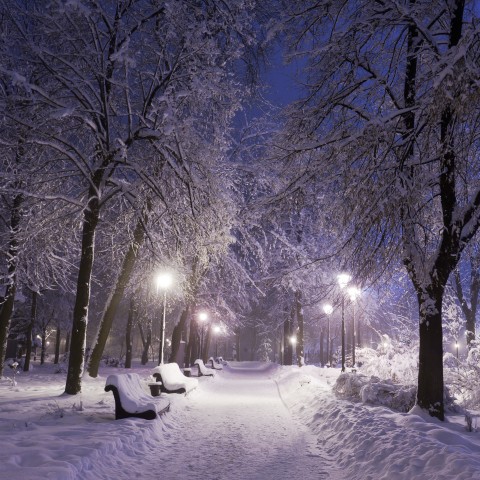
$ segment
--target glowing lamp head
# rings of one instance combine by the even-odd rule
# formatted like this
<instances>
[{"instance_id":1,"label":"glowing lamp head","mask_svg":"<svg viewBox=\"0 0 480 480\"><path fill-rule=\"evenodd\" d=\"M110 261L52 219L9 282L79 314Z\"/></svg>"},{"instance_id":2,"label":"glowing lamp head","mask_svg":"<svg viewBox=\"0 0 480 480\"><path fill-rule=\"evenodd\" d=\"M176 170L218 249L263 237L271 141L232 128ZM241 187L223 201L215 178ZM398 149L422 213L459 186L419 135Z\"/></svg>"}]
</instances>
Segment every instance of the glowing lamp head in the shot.
<instances>
[{"instance_id":1,"label":"glowing lamp head","mask_svg":"<svg viewBox=\"0 0 480 480\"><path fill-rule=\"evenodd\" d=\"M337 280L339 285L341 289L345 288L347 286L351 279L351 276L348 274L346 273L342 273L337 276Z\"/></svg>"},{"instance_id":2,"label":"glowing lamp head","mask_svg":"<svg viewBox=\"0 0 480 480\"><path fill-rule=\"evenodd\" d=\"M351 286L353 287L348 288L347 292L348 292L349 295L351 300L354 301L357 299L361 292L357 287Z\"/></svg>"},{"instance_id":3,"label":"glowing lamp head","mask_svg":"<svg viewBox=\"0 0 480 480\"><path fill-rule=\"evenodd\" d=\"M208 318L208 317L207 313L203 312L200 312L198 316L198 317L200 321L205 322Z\"/></svg>"},{"instance_id":4,"label":"glowing lamp head","mask_svg":"<svg viewBox=\"0 0 480 480\"><path fill-rule=\"evenodd\" d=\"M165 272L157 275L155 280L156 282L157 289L162 290L167 290L171 285L173 281L172 275L169 273Z\"/></svg>"},{"instance_id":5,"label":"glowing lamp head","mask_svg":"<svg viewBox=\"0 0 480 480\"><path fill-rule=\"evenodd\" d=\"M216 325L213 330L215 334L217 334L218 335L221 331L221 327L217 325Z\"/></svg>"},{"instance_id":6,"label":"glowing lamp head","mask_svg":"<svg viewBox=\"0 0 480 480\"><path fill-rule=\"evenodd\" d=\"M295 345L297 343L297 339L296 336L292 336L290 339L290 343L293 345Z\"/></svg>"},{"instance_id":7,"label":"glowing lamp head","mask_svg":"<svg viewBox=\"0 0 480 480\"><path fill-rule=\"evenodd\" d=\"M323 306L323 310L325 314L330 315L333 311L333 306L330 304L326 304Z\"/></svg>"}]
</instances>

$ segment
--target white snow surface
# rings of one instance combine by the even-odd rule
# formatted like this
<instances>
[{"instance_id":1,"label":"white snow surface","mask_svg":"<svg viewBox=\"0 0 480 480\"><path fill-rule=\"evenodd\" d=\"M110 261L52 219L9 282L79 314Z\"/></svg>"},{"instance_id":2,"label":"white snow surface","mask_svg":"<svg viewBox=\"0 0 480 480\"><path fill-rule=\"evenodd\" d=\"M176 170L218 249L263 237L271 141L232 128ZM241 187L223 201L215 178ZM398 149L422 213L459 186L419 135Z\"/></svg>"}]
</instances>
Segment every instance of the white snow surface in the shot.
<instances>
[{"instance_id":1,"label":"white snow surface","mask_svg":"<svg viewBox=\"0 0 480 480\"><path fill-rule=\"evenodd\" d=\"M340 370L305 366L280 367L274 364L255 362L232 362L214 377L199 377L199 387L187 395L170 394L171 411L156 420L128 419L114 421L114 401L112 393L103 391L108 374L129 372L121 368L102 367L98 378L83 377L82 394L74 396L64 394L65 374L55 374L53 365L36 366L33 371L17 375L17 385L13 386L8 376L0 380L0 480L46 479L50 480L153 479L273 479L278 480L289 479L436 479L480 479L480 433L465 431L462 418L453 416L442 422L414 413L396 413L384 407L377 407L336 398L331 390ZM140 375L146 393L152 367L135 365L132 371Z\"/></svg>"}]
</instances>

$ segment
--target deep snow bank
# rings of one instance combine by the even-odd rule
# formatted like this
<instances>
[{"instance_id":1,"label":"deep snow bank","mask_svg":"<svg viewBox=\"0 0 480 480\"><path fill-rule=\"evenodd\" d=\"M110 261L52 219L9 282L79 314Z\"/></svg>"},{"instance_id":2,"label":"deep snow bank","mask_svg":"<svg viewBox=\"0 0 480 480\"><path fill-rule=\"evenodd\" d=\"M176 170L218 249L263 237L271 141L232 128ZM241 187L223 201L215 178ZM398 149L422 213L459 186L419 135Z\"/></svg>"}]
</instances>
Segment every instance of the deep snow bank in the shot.
<instances>
[{"instance_id":1,"label":"deep snow bank","mask_svg":"<svg viewBox=\"0 0 480 480\"><path fill-rule=\"evenodd\" d=\"M479 433L466 433L461 425L446 423L409 413L395 413L383 407L375 407L336 398L332 393L332 388L340 371L307 366L300 369L296 367L283 367L276 372L275 378L284 401L298 421L306 425L317 435L319 444L323 446L328 454L336 458L337 464L345 473L345 477L360 480L397 480L431 478L437 480L453 479L458 480L480 479L480 444Z\"/></svg>"}]
</instances>

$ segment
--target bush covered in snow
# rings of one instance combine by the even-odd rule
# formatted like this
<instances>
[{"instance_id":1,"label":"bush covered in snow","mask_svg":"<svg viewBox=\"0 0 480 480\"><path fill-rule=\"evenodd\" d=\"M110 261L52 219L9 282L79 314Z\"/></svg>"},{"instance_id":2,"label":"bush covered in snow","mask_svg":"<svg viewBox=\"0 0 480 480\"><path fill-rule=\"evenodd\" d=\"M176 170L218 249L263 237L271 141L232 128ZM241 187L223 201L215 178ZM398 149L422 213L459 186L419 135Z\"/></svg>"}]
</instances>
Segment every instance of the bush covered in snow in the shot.
<instances>
[{"instance_id":1,"label":"bush covered in snow","mask_svg":"<svg viewBox=\"0 0 480 480\"><path fill-rule=\"evenodd\" d=\"M337 396L375 405L382 405L397 411L406 412L410 410L415 404L416 392L416 386L410 385L400 385L387 380L382 382L378 377L352 373L343 373L338 378L333 388L333 390Z\"/></svg>"},{"instance_id":2,"label":"bush covered in snow","mask_svg":"<svg viewBox=\"0 0 480 480\"><path fill-rule=\"evenodd\" d=\"M357 365L363 374L369 376L374 375L385 380L391 380L395 383L408 384L416 384L418 373L418 343L412 341L408 343L404 343L396 342L386 335L382 335L382 340L377 349L367 348L358 349L356 353Z\"/></svg>"},{"instance_id":3,"label":"bush covered in snow","mask_svg":"<svg viewBox=\"0 0 480 480\"><path fill-rule=\"evenodd\" d=\"M450 353L444 354L444 366L445 380L459 404L464 407L469 408L480 408L480 343L474 342L468 353L468 355L465 361L458 360L455 356Z\"/></svg>"}]
</instances>

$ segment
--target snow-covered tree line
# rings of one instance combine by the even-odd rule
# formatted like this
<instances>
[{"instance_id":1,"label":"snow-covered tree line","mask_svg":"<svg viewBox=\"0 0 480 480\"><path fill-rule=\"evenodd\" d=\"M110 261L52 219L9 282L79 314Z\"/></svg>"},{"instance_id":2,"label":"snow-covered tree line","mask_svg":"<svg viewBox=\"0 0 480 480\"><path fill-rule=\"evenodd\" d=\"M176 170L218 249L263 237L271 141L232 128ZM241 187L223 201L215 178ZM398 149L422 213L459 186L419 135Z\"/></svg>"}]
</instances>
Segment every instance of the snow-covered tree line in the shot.
<instances>
[{"instance_id":1,"label":"snow-covered tree line","mask_svg":"<svg viewBox=\"0 0 480 480\"><path fill-rule=\"evenodd\" d=\"M254 4L241 2L132 0L52 2L4 1L0 3L2 46L1 52L2 150L2 247L5 291L0 317L0 339L2 366L16 291L26 288L37 293L54 287L60 296L70 291L74 297L73 313L64 312L72 321L66 392L72 394L80 392L92 293L104 299L99 328L90 359L89 371L94 375L120 301L128 294L134 296L139 285L152 283L153 272L160 267L174 269L179 279L184 278L184 309L193 311L199 298L206 304L219 302L208 274L220 263L227 274L235 260L226 261L237 207L232 197L233 174L226 161L232 121L249 89L239 82L255 46L252 27ZM214 297L208 300L201 296L207 290Z\"/></svg>"},{"instance_id":2,"label":"snow-covered tree line","mask_svg":"<svg viewBox=\"0 0 480 480\"><path fill-rule=\"evenodd\" d=\"M126 350L131 362L131 339L134 326L141 336L144 360L153 346L162 305L152 277L160 269L175 271L175 288L168 294L172 360L176 358L182 339L187 341L187 363L205 354L213 340L212 324L222 322L235 337L237 355L242 359L241 333L249 330L250 354L291 364L294 356L300 366L313 351L320 363L330 364L346 353L352 363L356 344L382 343L383 333L400 337L407 331L419 337L418 405L443 418L443 350L445 322L463 312L468 343L473 345L480 279L476 234L480 220L478 113L479 60L478 15L472 2L415 0L268 2L197 0L92 0L31 2L27 0L0 0L1 170L1 241L3 298L0 313L0 371L15 304L30 335L46 296L56 303L55 326L57 334L71 332L66 393L79 393L87 346L91 348L86 368L95 377L121 309L128 312ZM300 71L300 100L239 133L239 113L251 93L245 77L254 72L264 27ZM369 289L369 294L354 303L338 285L336 275L343 270L351 272L353 286ZM398 291L406 291L418 300L419 332L412 323L411 305ZM211 312L210 327L204 331L197 314L203 309ZM448 324L447 336L452 338L464 328ZM88 320L98 317L95 335ZM333 314L322 311L326 302L332 304ZM21 308L22 296L32 308Z\"/></svg>"}]
</instances>

